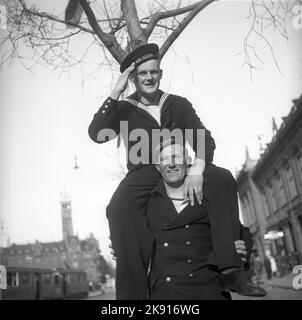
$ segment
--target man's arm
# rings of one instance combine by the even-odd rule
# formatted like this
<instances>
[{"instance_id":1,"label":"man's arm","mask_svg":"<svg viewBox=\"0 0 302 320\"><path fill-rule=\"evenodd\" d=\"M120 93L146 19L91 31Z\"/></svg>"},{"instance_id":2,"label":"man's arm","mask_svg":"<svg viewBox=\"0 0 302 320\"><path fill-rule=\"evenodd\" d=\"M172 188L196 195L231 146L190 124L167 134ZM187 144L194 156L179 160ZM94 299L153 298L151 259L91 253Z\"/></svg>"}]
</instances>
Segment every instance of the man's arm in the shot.
<instances>
[{"instance_id":1,"label":"man's arm","mask_svg":"<svg viewBox=\"0 0 302 320\"><path fill-rule=\"evenodd\" d=\"M210 131L206 129L206 128L203 124L200 119L197 115L191 103L186 99L185 114L185 118L184 129L193 129L193 141L189 141L192 148L195 152L197 159L201 157L205 161L206 165L213 162L214 151L216 147L215 142L212 136ZM204 136L204 141L198 141L197 129L205 129ZM198 151L204 148L204 155ZM199 145L204 143L204 145Z\"/></svg>"},{"instance_id":2,"label":"man's arm","mask_svg":"<svg viewBox=\"0 0 302 320\"><path fill-rule=\"evenodd\" d=\"M118 101L109 97L104 101L104 102L100 109L95 114L92 121L89 126L88 131L89 136L94 142L99 143L103 143L108 141L114 138L118 135L120 130L119 127L120 122L118 115ZM105 138L106 135L109 138Z\"/></svg>"},{"instance_id":3,"label":"man's arm","mask_svg":"<svg viewBox=\"0 0 302 320\"><path fill-rule=\"evenodd\" d=\"M188 141L192 148L195 152L195 158L189 171L184 186L184 197L186 197L188 193L189 195L191 205L194 205L194 193L196 196L197 200L200 205L203 197L203 193L202 189L203 185L203 175L204 169L206 164L212 163L214 154L214 151L216 147L215 142L211 135L210 131L206 129L202 122L200 120L191 104L188 100L184 99L184 129L190 129L194 132L187 137Z\"/></svg>"},{"instance_id":4,"label":"man's arm","mask_svg":"<svg viewBox=\"0 0 302 320\"><path fill-rule=\"evenodd\" d=\"M134 64L131 64L119 77L115 86L112 92L95 115L94 116L92 121L89 126L88 131L89 136L94 142L99 143L103 143L108 141L116 137L120 132L120 121L118 113L119 106L118 105L118 100L120 96L124 91L126 89L130 73L134 70Z\"/></svg>"}]
</instances>

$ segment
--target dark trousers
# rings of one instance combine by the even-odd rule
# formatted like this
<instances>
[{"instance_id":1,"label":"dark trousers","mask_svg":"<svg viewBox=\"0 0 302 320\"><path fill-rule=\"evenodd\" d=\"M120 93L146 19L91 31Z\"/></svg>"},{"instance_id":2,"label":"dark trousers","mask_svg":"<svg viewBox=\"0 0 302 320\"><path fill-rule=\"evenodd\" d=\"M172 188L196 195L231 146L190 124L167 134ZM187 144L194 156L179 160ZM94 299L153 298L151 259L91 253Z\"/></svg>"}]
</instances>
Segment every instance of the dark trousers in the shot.
<instances>
[{"instance_id":1,"label":"dark trousers","mask_svg":"<svg viewBox=\"0 0 302 320\"><path fill-rule=\"evenodd\" d=\"M161 178L154 166L147 166L136 170L129 172L119 185L107 207L107 217L109 222L110 234L113 247L116 253L116 299L130 299L139 300L147 298L147 270L152 251L153 236L147 225L145 215L146 205L149 198L150 194ZM235 240L240 239L240 228L236 182L231 173L227 170L211 164L206 166L204 173L204 197L208 199L211 209L210 213L216 223L210 225L214 228L215 239L212 239L213 243L213 247L217 248L212 257L219 269L230 267L242 266L241 258L236 252L234 244Z\"/></svg>"}]
</instances>

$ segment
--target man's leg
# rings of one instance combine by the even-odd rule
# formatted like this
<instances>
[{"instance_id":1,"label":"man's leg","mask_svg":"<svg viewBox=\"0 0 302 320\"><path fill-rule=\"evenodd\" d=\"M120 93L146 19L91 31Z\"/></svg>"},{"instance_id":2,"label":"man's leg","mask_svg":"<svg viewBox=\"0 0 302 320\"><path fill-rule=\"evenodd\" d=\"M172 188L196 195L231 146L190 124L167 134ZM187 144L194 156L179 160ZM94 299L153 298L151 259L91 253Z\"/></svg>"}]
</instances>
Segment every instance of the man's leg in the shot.
<instances>
[{"instance_id":1,"label":"man's leg","mask_svg":"<svg viewBox=\"0 0 302 320\"><path fill-rule=\"evenodd\" d=\"M146 283L146 274L153 240L153 236L147 227L146 220L144 215L147 202L150 193L156 185L159 180L159 175L155 168L150 166L150 167L140 169L135 172L130 172L120 184L107 207L107 217L109 222L110 234L113 248L116 255L116 299L136 299L134 300L146 299L147 290Z\"/></svg>"},{"instance_id":2,"label":"man's leg","mask_svg":"<svg viewBox=\"0 0 302 320\"><path fill-rule=\"evenodd\" d=\"M210 206L210 217L212 233L214 235L213 240L214 256L215 262L220 270L233 267L241 268L243 264L239 255L236 251L234 241L240 239L240 229L239 212L237 198L236 182L232 175L228 170L212 165L207 165L204 172L204 197L208 202Z\"/></svg>"},{"instance_id":3,"label":"man's leg","mask_svg":"<svg viewBox=\"0 0 302 320\"><path fill-rule=\"evenodd\" d=\"M208 200L210 207L210 212L211 230L213 227L212 238L214 253L214 260L219 269L222 271L224 280L226 287L243 295L258 296L262 296L266 295L265 290L260 287L254 285L250 280L247 273L243 271L243 263L240 256L236 251L234 242L241 239L241 232L242 230L239 218L238 198L237 191L237 185L236 181L232 175L228 170L213 165L209 165L205 167L204 178L204 197Z\"/></svg>"}]
</instances>

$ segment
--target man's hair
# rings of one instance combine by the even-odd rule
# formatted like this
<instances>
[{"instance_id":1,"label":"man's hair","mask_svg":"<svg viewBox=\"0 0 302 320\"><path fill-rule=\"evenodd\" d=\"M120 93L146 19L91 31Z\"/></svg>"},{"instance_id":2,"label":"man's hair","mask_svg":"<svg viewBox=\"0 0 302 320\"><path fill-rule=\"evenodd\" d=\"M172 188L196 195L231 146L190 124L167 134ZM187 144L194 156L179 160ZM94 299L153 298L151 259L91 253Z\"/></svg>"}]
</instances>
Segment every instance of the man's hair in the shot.
<instances>
[{"instance_id":1,"label":"man's hair","mask_svg":"<svg viewBox=\"0 0 302 320\"><path fill-rule=\"evenodd\" d=\"M183 154L185 157L188 156L188 152L184 139L182 139L176 136L172 136L166 139L164 139L161 136L160 143L155 146L152 153L153 163L158 163L159 158L162 151L169 146L178 145L182 146L183 150Z\"/></svg>"}]
</instances>

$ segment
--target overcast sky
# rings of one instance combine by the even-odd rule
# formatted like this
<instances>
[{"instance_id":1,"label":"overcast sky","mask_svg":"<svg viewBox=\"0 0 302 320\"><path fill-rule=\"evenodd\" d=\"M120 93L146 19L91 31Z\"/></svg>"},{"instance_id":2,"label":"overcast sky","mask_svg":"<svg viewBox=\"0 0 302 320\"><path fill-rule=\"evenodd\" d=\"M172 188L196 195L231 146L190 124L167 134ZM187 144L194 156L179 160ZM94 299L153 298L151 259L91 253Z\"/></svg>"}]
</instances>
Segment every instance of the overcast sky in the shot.
<instances>
[{"instance_id":1,"label":"overcast sky","mask_svg":"<svg viewBox=\"0 0 302 320\"><path fill-rule=\"evenodd\" d=\"M76 69L69 75L59 77L45 68L36 67L32 75L17 62L9 68L5 66L0 75L0 184L0 217L3 227L0 244L6 245L8 235L11 242L20 243L32 242L36 239L43 241L58 241L62 239L60 204L60 191L65 190L71 195L74 231L82 238L92 232L99 240L103 254L108 255L108 231L105 208L121 177L119 164L116 158L115 141L102 145L95 144L88 138L87 129L94 114L109 93L110 75L103 71L86 81L84 87L81 86L82 74ZM212 133L217 145L214 162L230 170L235 174L235 168L240 169L244 161L246 144L253 158L259 158L259 146L257 135L263 135L263 146L272 138L271 119L275 116L278 126L290 110L292 104L291 100L299 97L302 91L301 55L302 51L301 30L294 30L290 27L290 38L288 43L279 34L269 33L282 74L277 70L268 48L262 43L257 44L263 64L258 63L259 69L254 71L252 83L248 67L241 67L243 57L236 54L242 50L243 40L249 30L250 22L246 18L248 14L248 1L223 1L212 4L197 17L177 40L162 62L163 76L161 87L164 91L184 96L191 101L202 121ZM101 52L95 52L85 66L87 70L95 65ZM54 6L60 1L40 1L44 7ZM78 155L79 170L73 170L74 154ZM88 40L83 37L81 42L74 45L82 48ZM66 2L61 1L57 9L63 9ZM1 37L4 31L0 30Z\"/></svg>"}]
</instances>

